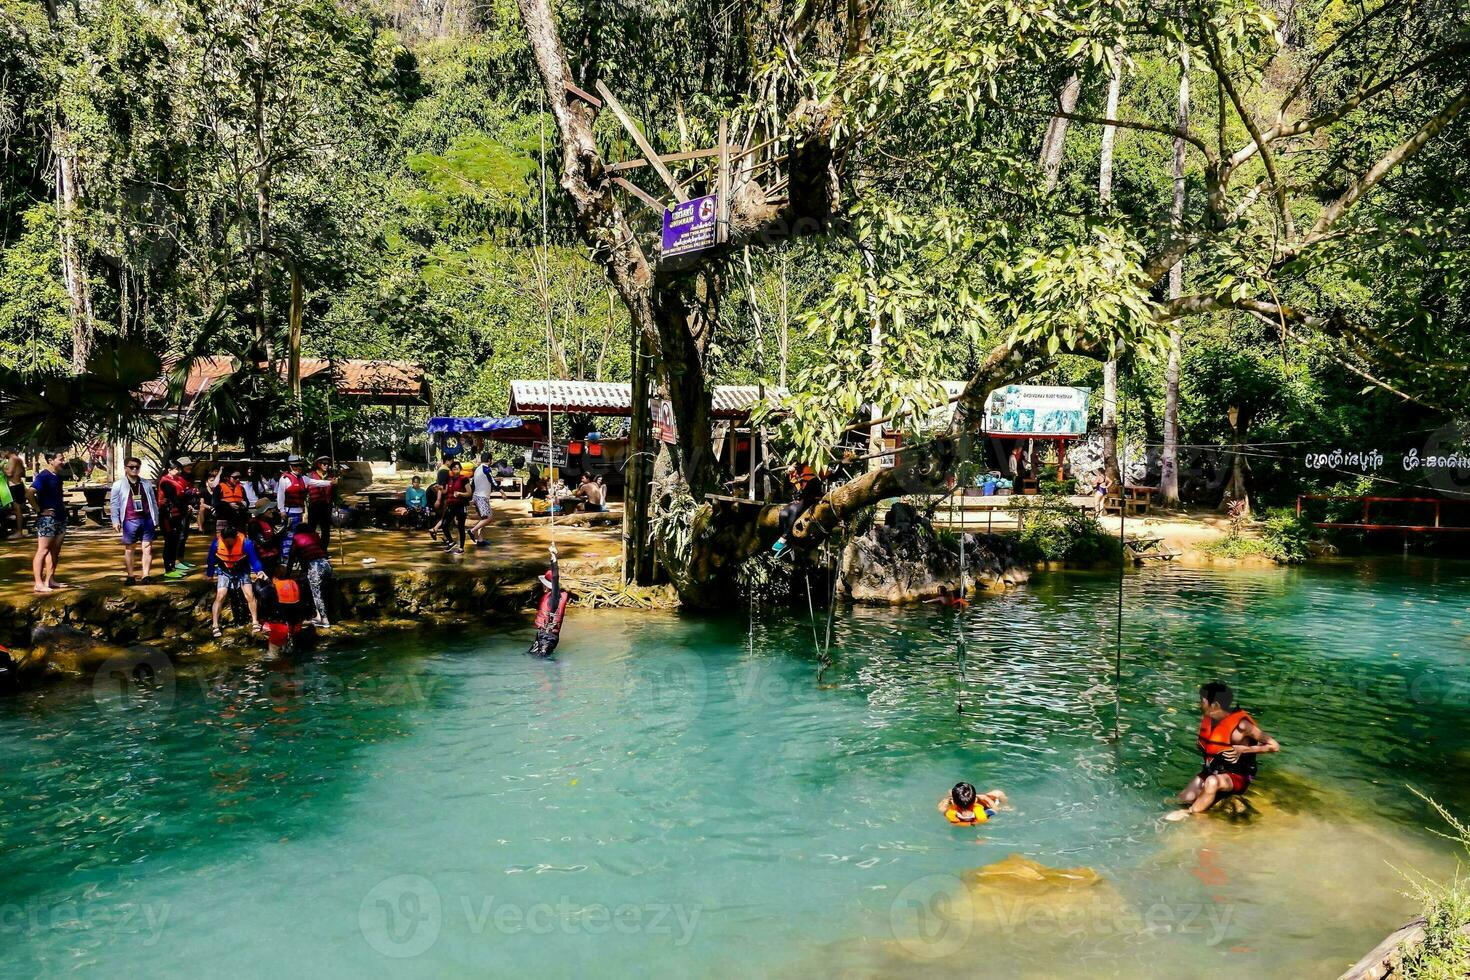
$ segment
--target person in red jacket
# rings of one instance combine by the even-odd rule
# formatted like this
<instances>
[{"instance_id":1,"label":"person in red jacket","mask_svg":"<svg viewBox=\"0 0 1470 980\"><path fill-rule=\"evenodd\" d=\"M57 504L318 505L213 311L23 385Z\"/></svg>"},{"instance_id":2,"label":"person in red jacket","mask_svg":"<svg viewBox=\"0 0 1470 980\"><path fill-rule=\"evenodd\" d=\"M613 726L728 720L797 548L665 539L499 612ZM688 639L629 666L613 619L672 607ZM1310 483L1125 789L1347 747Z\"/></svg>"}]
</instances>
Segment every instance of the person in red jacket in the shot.
<instances>
[{"instance_id":1,"label":"person in red jacket","mask_svg":"<svg viewBox=\"0 0 1470 980\"><path fill-rule=\"evenodd\" d=\"M528 650L529 654L542 657L551 657L559 642L559 636L569 598L568 594L561 589L556 548L552 545L550 551L551 558L549 570L538 579L544 590L539 605L535 622L536 636Z\"/></svg>"},{"instance_id":2,"label":"person in red jacket","mask_svg":"<svg viewBox=\"0 0 1470 980\"><path fill-rule=\"evenodd\" d=\"M185 475L186 467L192 466L192 459L183 457L171 463L165 476L159 480L157 488L160 527L164 540L164 559L165 577L173 579L181 578L193 566L183 560L185 547L190 530L190 514L196 501L196 495L191 482Z\"/></svg>"},{"instance_id":3,"label":"person in red jacket","mask_svg":"<svg viewBox=\"0 0 1470 980\"><path fill-rule=\"evenodd\" d=\"M289 569L299 567L304 569L317 614L315 618L308 620L306 624L321 628L330 628L327 610L327 591L333 573L325 546L314 530L306 524L300 524L290 536L289 559L282 563Z\"/></svg>"},{"instance_id":4,"label":"person in red jacket","mask_svg":"<svg viewBox=\"0 0 1470 980\"><path fill-rule=\"evenodd\" d=\"M316 532L324 548L329 550L332 526L333 496L338 477L330 471L331 458L323 454L315 459L312 472L304 477L308 495L305 522Z\"/></svg>"}]
</instances>

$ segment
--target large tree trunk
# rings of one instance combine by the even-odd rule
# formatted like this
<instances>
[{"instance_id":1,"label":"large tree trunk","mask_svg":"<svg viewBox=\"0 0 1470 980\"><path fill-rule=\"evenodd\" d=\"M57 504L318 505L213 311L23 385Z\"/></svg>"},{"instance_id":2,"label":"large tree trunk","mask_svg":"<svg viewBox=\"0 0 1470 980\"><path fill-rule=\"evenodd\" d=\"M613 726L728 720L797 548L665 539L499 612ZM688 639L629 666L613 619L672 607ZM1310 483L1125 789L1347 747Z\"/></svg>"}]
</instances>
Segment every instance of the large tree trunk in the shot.
<instances>
[{"instance_id":1,"label":"large tree trunk","mask_svg":"<svg viewBox=\"0 0 1470 980\"><path fill-rule=\"evenodd\" d=\"M1065 141L1070 121L1065 115L1052 115L1043 142L1040 159L1045 175L1045 187L1048 192L1054 190L1058 182L1064 153ZM1074 73L1064 84L1059 95L1061 113L1070 114L1074 112L1080 92L1080 77Z\"/></svg>"},{"instance_id":2,"label":"large tree trunk","mask_svg":"<svg viewBox=\"0 0 1470 980\"><path fill-rule=\"evenodd\" d=\"M593 133L594 108L580 100L573 102L567 92L572 79L549 0L517 0L527 37L561 142L560 185L568 195L577 227L617 290L658 369L661 388L672 406L678 431L671 462L697 499L714 487L717 469L710 452L710 396L704 362L715 325L724 259L746 245L775 243L799 235L825 232L837 208L840 183L836 176L844 156L844 144L833 139L832 126L841 107L800 104L787 124L784 144L766 149L766 157L782 156L787 188L780 196L767 191L756 176L759 153L746 154L734 172L724 208L728 215L728 232L721 244L695 256L682 257L659 269L641 244L635 228L623 212ZM863 2L848 4L848 31L866 37L871 21L868 16L854 17L851 10L865 11ZM700 578L669 569L677 585ZM812 30L810 22L801 21L799 34Z\"/></svg>"},{"instance_id":3,"label":"large tree trunk","mask_svg":"<svg viewBox=\"0 0 1470 980\"><path fill-rule=\"evenodd\" d=\"M1178 483L1178 438L1179 382L1181 354L1181 334L1171 328L1169 334L1169 350L1165 376L1166 385L1160 487L1160 502L1164 507L1176 508L1180 506ZM1176 234L1182 228L1186 189L1184 172L1185 156L1185 141L1177 136L1173 142L1173 193L1171 224ZM1182 49L1176 123L1178 130L1187 130L1189 118L1189 55L1187 49ZM1169 270L1169 299L1176 300L1183 294L1183 266L1181 257Z\"/></svg>"},{"instance_id":4,"label":"large tree trunk","mask_svg":"<svg viewBox=\"0 0 1470 980\"><path fill-rule=\"evenodd\" d=\"M1111 493L1120 493L1124 480L1118 463L1118 364L1115 358L1107 361L1104 367L1104 397L1102 411L1102 441L1104 476ZM1104 126L1101 138L1099 172L1099 201L1105 206L1111 197L1114 146L1116 126ZM1122 67L1120 58L1117 69L1111 76L1108 91L1105 118L1115 120L1120 96Z\"/></svg>"},{"instance_id":5,"label":"large tree trunk","mask_svg":"<svg viewBox=\"0 0 1470 980\"><path fill-rule=\"evenodd\" d=\"M72 368L79 373L84 371L91 349L94 330L94 319L89 277L77 231L77 216L81 202L80 168L66 127L60 121L53 127L53 150L56 160L56 183L59 247L63 279L69 300L72 335Z\"/></svg>"}]
</instances>

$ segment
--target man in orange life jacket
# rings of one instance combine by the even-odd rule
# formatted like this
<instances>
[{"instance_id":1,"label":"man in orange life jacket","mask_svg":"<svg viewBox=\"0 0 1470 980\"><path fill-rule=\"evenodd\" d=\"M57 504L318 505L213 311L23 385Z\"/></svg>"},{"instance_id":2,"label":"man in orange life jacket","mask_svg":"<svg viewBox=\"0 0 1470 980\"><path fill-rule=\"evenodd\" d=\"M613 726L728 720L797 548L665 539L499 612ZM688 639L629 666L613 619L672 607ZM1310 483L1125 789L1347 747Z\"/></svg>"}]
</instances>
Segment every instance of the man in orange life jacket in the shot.
<instances>
[{"instance_id":1,"label":"man in orange life jacket","mask_svg":"<svg viewBox=\"0 0 1470 980\"><path fill-rule=\"evenodd\" d=\"M229 520L232 527L237 530L244 530L250 515L250 507L254 505L253 494L241 480L241 471L232 468L227 478L223 479L215 489L213 495L213 506L217 517Z\"/></svg>"},{"instance_id":2,"label":"man in orange life jacket","mask_svg":"<svg viewBox=\"0 0 1470 980\"><path fill-rule=\"evenodd\" d=\"M536 637L527 652L531 655L549 657L556 650L569 596L561 589L556 548L552 545L550 551L551 558L550 567L538 580L545 590L540 601L535 622Z\"/></svg>"},{"instance_id":3,"label":"man in orange life jacket","mask_svg":"<svg viewBox=\"0 0 1470 980\"><path fill-rule=\"evenodd\" d=\"M1248 713L1240 709L1231 710L1234 694L1228 685L1216 680L1199 688L1202 715L1197 742L1205 761L1202 769L1179 796L1180 803L1188 804L1188 809L1171 812L1166 819L1178 820L1207 811L1221 796L1244 793L1256 775L1256 755L1280 751L1279 743L1257 726Z\"/></svg>"},{"instance_id":4,"label":"man in orange life jacket","mask_svg":"<svg viewBox=\"0 0 1470 980\"><path fill-rule=\"evenodd\" d=\"M249 611L252 630L260 631L257 606L254 590L249 587L251 578L263 579L265 576L253 543L241 532L232 528L228 519L221 517L216 520L216 536L209 549L206 567L206 579L217 582L217 590L212 609L212 632L217 639L223 635L219 623L220 611L229 591L236 588L242 593Z\"/></svg>"}]
</instances>

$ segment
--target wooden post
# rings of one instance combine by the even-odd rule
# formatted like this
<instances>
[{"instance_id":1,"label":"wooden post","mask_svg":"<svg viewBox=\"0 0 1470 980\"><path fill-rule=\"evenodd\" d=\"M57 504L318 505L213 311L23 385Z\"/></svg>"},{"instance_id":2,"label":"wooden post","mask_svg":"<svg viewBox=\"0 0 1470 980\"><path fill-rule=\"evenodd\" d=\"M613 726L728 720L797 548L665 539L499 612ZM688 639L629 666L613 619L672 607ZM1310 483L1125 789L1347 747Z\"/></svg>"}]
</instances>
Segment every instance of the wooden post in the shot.
<instances>
[{"instance_id":1,"label":"wooden post","mask_svg":"<svg viewBox=\"0 0 1470 980\"><path fill-rule=\"evenodd\" d=\"M633 122L615 97L603 82L598 81L596 87L607 107L616 117L677 200L682 204L689 199L643 134Z\"/></svg>"},{"instance_id":2,"label":"wooden post","mask_svg":"<svg viewBox=\"0 0 1470 980\"><path fill-rule=\"evenodd\" d=\"M719 121L718 132L717 203L717 242L723 243L729 240L729 205L728 198L730 182L729 168L730 156L727 141L727 119L722 116Z\"/></svg>"}]
</instances>

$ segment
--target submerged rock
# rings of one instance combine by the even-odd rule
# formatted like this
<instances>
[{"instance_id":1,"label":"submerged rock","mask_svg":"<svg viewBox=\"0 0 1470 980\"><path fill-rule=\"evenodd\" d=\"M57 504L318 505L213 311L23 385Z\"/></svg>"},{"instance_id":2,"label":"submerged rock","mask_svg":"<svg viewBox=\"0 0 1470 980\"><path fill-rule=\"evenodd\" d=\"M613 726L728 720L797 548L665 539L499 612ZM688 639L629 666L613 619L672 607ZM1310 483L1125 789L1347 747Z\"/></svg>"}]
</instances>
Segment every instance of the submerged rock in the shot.
<instances>
[{"instance_id":1,"label":"submerged rock","mask_svg":"<svg viewBox=\"0 0 1470 980\"><path fill-rule=\"evenodd\" d=\"M122 647L106 642L72 627L56 625L41 625L34 628L30 649L26 652L25 661L42 665L47 673L76 677L89 676L102 665L124 654Z\"/></svg>"},{"instance_id":2,"label":"submerged rock","mask_svg":"<svg viewBox=\"0 0 1470 980\"><path fill-rule=\"evenodd\" d=\"M960 561L956 538L946 535L948 543L921 524L890 525L877 523L865 534L850 540L843 554L843 585L846 596L853 602L884 604L915 602L938 596L941 588L956 589L960 583ZM1030 574L1015 538L1000 535L964 534L966 584L977 587L997 589L1026 582Z\"/></svg>"},{"instance_id":3,"label":"submerged rock","mask_svg":"<svg viewBox=\"0 0 1470 980\"><path fill-rule=\"evenodd\" d=\"M1070 868L1052 868L1018 854L1012 854L1002 860L965 873L964 880L972 886L1026 891L1032 893L1056 889L1071 891L1091 888L1102 883L1103 879L1096 871L1086 867Z\"/></svg>"}]
</instances>

